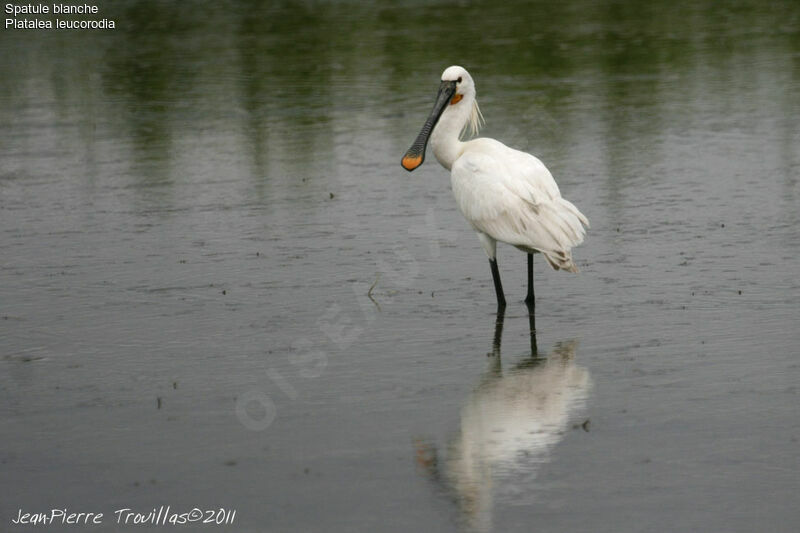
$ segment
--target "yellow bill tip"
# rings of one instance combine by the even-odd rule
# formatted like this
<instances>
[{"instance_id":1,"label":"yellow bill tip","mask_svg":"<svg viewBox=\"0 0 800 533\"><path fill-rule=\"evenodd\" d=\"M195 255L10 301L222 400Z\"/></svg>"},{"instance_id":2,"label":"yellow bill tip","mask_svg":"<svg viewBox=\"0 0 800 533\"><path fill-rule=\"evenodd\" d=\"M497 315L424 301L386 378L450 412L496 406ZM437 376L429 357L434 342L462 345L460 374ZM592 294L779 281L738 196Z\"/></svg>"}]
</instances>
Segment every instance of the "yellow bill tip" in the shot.
<instances>
[{"instance_id":1,"label":"yellow bill tip","mask_svg":"<svg viewBox=\"0 0 800 533\"><path fill-rule=\"evenodd\" d=\"M405 155L402 160L401 165L408 171L412 171L422 164L422 159L423 159L421 155Z\"/></svg>"}]
</instances>

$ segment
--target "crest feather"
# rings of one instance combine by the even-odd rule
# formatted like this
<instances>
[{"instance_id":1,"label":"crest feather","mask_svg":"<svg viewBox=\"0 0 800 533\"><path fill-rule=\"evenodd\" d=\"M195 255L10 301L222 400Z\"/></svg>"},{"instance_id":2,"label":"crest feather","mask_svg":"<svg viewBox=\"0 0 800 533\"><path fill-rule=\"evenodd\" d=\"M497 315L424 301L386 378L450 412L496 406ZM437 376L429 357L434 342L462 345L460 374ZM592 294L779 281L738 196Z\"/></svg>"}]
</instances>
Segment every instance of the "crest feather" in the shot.
<instances>
[{"instance_id":1,"label":"crest feather","mask_svg":"<svg viewBox=\"0 0 800 533\"><path fill-rule=\"evenodd\" d=\"M477 100L473 100L472 109L471 109L469 118L462 131L460 136L463 136L468 130L470 137L473 137L478 134L479 130L485 123L484 118L479 108Z\"/></svg>"}]
</instances>

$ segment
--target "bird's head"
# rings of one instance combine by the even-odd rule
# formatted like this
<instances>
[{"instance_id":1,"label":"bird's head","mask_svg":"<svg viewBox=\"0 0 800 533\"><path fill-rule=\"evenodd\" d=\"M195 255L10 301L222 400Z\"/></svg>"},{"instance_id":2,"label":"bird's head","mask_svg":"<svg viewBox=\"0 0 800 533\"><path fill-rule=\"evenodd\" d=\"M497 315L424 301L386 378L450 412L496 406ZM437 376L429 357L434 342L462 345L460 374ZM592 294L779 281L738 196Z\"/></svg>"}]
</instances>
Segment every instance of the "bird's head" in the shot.
<instances>
[{"instance_id":1,"label":"bird's head","mask_svg":"<svg viewBox=\"0 0 800 533\"><path fill-rule=\"evenodd\" d=\"M429 137L440 118L448 107L472 104L471 113L469 117L469 123L473 131L477 131L481 118L475 99L475 86L472 78L465 68L455 65L446 68L441 77L441 81L434 106L428 118L424 124L417 138L402 159L401 164L407 171L412 171L421 165L424 161L425 151Z\"/></svg>"},{"instance_id":2,"label":"bird's head","mask_svg":"<svg viewBox=\"0 0 800 533\"><path fill-rule=\"evenodd\" d=\"M446 69L441 76L441 82L447 82L454 83L454 93L450 100L450 105L454 105L460 102L466 96L475 96L475 85L473 80L467 70L460 66L454 65Z\"/></svg>"}]
</instances>

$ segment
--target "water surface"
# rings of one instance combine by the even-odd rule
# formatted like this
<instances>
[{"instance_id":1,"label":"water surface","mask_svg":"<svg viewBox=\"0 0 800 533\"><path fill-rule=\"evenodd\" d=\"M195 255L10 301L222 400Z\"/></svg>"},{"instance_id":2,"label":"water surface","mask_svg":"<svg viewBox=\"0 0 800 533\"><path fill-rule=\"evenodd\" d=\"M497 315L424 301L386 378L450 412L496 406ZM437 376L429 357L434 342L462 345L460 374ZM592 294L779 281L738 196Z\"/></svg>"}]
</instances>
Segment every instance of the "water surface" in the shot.
<instances>
[{"instance_id":1,"label":"water surface","mask_svg":"<svg viewBox=\"0 0 800 533\"><path fill-rule=\"evenodd\" d=\"M22 509L33 512L55 507L106 513L103 531L115 531L114 509L236 508L234 531L779 531L794 531L798 518L800 233L800 15L791 2L740 1L706 6L690 2L453 3L249 2L174 2L125 0L101 6L118 27L108 32L0 31L0 392L2 528ZM441 70L455 62L471 70L487 125L482 133L538 155L593 225L584 244L574 251L581 274L557 273L536 261L535 354L525 298L525 256L501 244L499 259L509 305L499 332L489 269L479 243L456 209L446 172L432 158L411 175L398 164L432 105Z\"/></svg>"}]
</instances>

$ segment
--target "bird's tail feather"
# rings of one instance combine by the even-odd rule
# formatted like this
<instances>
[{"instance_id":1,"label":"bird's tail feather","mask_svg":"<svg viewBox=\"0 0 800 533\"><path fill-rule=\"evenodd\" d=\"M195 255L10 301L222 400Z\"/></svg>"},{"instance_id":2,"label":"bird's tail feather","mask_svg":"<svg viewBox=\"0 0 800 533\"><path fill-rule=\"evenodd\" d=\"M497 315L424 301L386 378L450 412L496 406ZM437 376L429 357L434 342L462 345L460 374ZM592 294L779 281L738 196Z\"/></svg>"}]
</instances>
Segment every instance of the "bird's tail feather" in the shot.
<instances>
[{"instance_id":1,"label":"bird's tail feather","mask_svg":"<svg viewBox=\"0 0 800 533\"><path fill-rule=\"evenodd\" d=\"M481 225L474 225L477 231L491 235L494 239L509 243L529 253L540 252L555 270L564 270L570 272L579 272L572 258L571 249L583 242L586 233L585 228L589 226L587 218L570 202L561 198L557 198L552 201L535 204L525 204L529 209L504 211L500 216L480 221Z\"/></svg>"},{"instance_id":2,"label":"bird's tail feather","mask_svg":"<svg viewBox=\"0 0 800 533\"><path fill-rule=\"evenodd\" d=\"M580 272L577 266L573 261L571 252L556 251L554 252L542 252L542 254L554 270L563 270L574 273Z\"/></svg>"},{"instance_id":3,"label":"bird's tail feather","mask_svg":"<svg viewBox=\"0 0 800 533\"><path fill-rule=\"evenodd\" d=\"M588 229L590 228L590 224L587 218L578 210L576 206L569 201L563 198L559 198L562 207L566 208L569 212L576 216L582 225Z\"/></svg>"},{"instance_id":4,"label":"bird's tail feather","mask_svg":"<svg viewBox=\"0 0 800 533\"><path fill-rule=\"evenodd\" d=\"M552 230L558 234L558 239L561 249L542 251L549 264L556 270L563 270L575 273L579 271L572 258L571 248L582 243L585 235L585 229L590 227L588 219L568 200L559 197L558 208L554 208L549 219Z\"/></svg>"}]
</instances>

